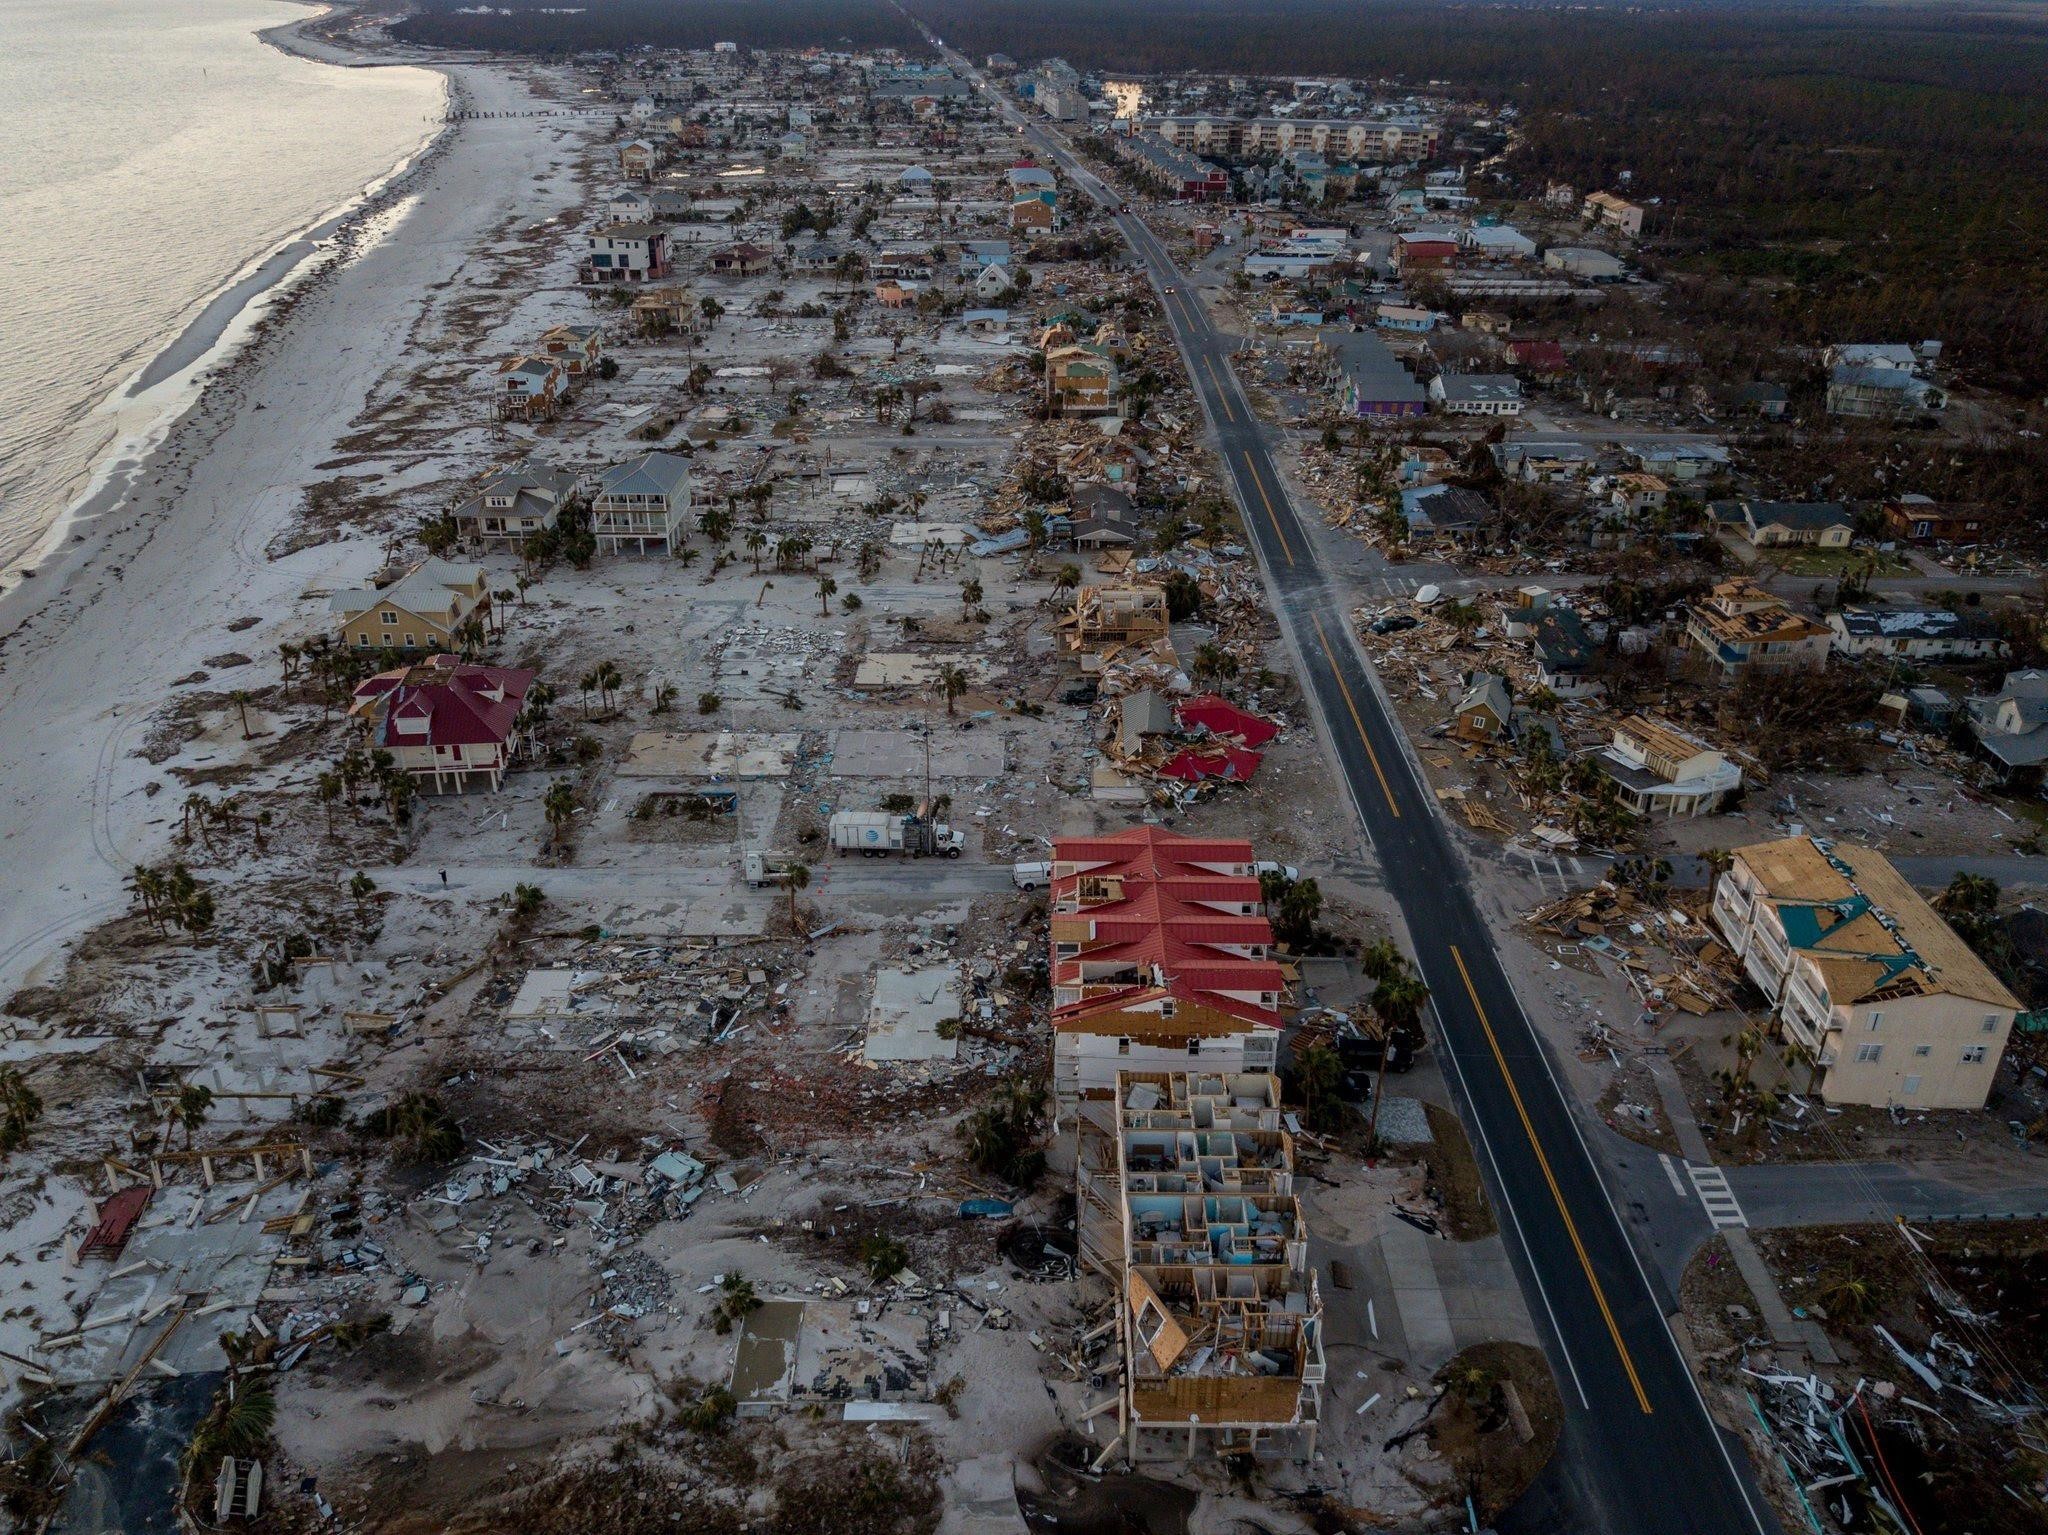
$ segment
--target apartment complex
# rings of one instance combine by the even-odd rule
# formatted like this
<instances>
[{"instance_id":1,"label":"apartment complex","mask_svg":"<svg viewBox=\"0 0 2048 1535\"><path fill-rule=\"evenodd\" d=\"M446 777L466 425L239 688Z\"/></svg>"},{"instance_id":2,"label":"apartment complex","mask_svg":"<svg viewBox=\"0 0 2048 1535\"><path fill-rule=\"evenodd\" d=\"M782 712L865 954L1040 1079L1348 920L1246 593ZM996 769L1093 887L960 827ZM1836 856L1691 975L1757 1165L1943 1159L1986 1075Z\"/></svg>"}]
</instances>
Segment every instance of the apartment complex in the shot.
<instances>
[{"instance_id":1,"label":"apartment complex","mask_svg":"<svg viewBox=\"0 0 2048 1535\"><path fill-rule=\"evenodd\" d=\"M1141 128L1179 149L1234 158L1284 155L1294 151L1309 150L1334 160L1399 161L1430 159L1436 155L1441 141L1441 125L1420 118L1320 119L1281 117L1235 119L1201 116L1158 116L1142 119Z\"/></svg>"},{"instance_id":2,"label":"apartment complex","mask_svg":"<svg viewBox=\"0 0 2048 1535\"><path fill-rule=\"evenodd\" d=\"M1794 838L1737 849L1715 889L1711 913L1720 932L1742 958L1746 974L1774 1004L1787 1038L1798 1046L1814 1068L1814 1090L1829 1104L1979 1109L1985 1102L2020 1005L2008 989L1880 852L1850 844Z\"/></svg>"},{"instance_id":3,"label":"apartment complex","mask_svg":"<svg viewBox=\"0 0 2048 1535\"><path fill-rule=\"evenodd\" d=\"M1083 1100L1107 1097L1120 1070L1185 1070L1194 1065L1228 1073L1275 1069L1287 977L1272 955L1273 933L1265 914L1249 841L1187 837L1146 826L1103 837L1062 838L1055 842L1050 877L1055 1099L1063 1119Z\"/></svg>"},{"instance_id":4,"label":"apartment complex","mask_svg":"<svg viewBox=\"0 0 2048 1535\"><path fill-rule=\"evenodd\" d=\"M1118 1451L1135 1464L1225 1453L1307 1461L1315 1451L1325 1371L1319 1287L1308 1257L1308 1229L1293 1188L1295 1146L1284 1122L1278 1078L1263 1072L1119 1071L1109 1101L1091 1104L1081 1119L1077 1150L1077 1232L1082 1266L1111 1285L1117 1295L1117 1435L1101 1459Z\"/></svg>"}]
</instances>

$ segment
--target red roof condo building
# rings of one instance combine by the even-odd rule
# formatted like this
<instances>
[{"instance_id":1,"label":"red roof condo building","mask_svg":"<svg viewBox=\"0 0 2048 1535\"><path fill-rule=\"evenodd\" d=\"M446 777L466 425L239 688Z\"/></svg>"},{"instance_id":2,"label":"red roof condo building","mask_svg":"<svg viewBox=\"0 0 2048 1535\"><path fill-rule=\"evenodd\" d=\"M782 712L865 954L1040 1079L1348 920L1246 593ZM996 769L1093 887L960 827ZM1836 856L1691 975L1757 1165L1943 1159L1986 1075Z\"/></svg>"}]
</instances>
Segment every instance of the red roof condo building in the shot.
<instances>
[{"instance_id":1,"label":"red roof condo building","mask_svg":"<svg viewBox=\"0 0 2048 1535\"><path fill-rule=\"evenodd\" d=\"M1190 1069L1190 1061L1223 1072L1272 1071L1277 1058L1287 973L1272 956L1273 932L1265 915L1250 842L1188 837L1152 828L1136 828L1108 836L1058 839L1054 846L1050 881L1055 1092L1064 1111L1082 1099L1110 1097L1118 1070Z\"/></svg>"}]
</instances>

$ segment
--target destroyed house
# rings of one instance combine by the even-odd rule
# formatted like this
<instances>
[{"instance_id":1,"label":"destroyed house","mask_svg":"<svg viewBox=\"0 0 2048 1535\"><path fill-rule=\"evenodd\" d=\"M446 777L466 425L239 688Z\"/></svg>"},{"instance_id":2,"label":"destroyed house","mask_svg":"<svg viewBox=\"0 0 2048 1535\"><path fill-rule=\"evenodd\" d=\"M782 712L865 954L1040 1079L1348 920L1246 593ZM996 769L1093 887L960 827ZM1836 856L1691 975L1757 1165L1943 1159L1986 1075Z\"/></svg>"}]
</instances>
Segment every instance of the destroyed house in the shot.
<instances>
[{"instance_id":1,"label":"destroyed house","mask_svg":"<svg viewBox=\"0 0 2048 1535\"><path fill-rule=\"evenodd\" d=\"M1615 785L1622 803L1641 816L1689 817L1714 812L1744 785L1742 772L1719 751L1664 721L1636 714L1616 725L1610 745L1593 758L1594 763Z\"/></svg>"},{"instance_id":2,"label":"destroyed house","mask_svg":"<svg viewBox=\"0 0 2048 1535\"><path fill-rule=\"evenodd\" d=\"M1984 1106L2020 1004L1971 948L1877 850L1798 837L1736 849L1713 894L1713 923L1741 959L1746 975L1774 1006L1787 1040L1798 1047L1815 1070L1814 1089L1827 1104L1976 1109Z\"/></svg>"},{"instance_id":3,"label":"destroyed house","mask_svg":"<svg viewBox=\"0 0 2048 1535\"><path fill-rule=\"evenodd\" d=\"M1056 840L1050 880L1055 1094L1063 1107L1108 1092L1117 1069L1202 1059L1224 1070L1268 1069L1276 1059L1287 974L1272 956L1273 937L1248 841L1189 838L1149 827L1110 835Z\"/></svg>"},{"instance_id":4,"label":"destroyed house","mask_svg":"<svg viewBox=\"0 0 2048 1535\"><path fill-rule=\"evenodd\" d=\"M1072 343L1053 347L1045 352L1045 397L1048 410L1062 416L1098 415L1118 412L1119 374L1116 362L1105 350L1092 345Z\"/></svg>"},{"instance_id":5,"label":"destroyed house","mask_svg":"<svg viewBox=\"0 0 2048 1535\"><path fill-rule=\"evenodd\" d=\"M544 355L521 355L500 364L495 391L495 407L500 418L551 418L568 394L568 374L559 362Z\"/></svg>"},{"instance_id":6,"label":"destroyed house","mask_svg":"<svg viewBox=\"0 0 2048 1535\"><path fill-rule=\"evenodd\" d=\"M1745 577L1717 584L1707 598L1688 607L1683 644L1723 680L1732 680L1750 669L1817 669L1825 664L1831 632L1826 626L1804 617Z\"/></svg>"},{"instance_id":7,"label":"destroyed house","mask_svg":"<svg viewBox=\"0 0 2048 1535\"><path fill-rule=\"evenodd\" d=\"M1083 1271L1108 1283L1116 1298L1117 1445L1133 1465L1233 1453L1302 1461L1313 1458L1326 1371L1319 1284L1308 1254L1309 1230L1294 1188L1294 1147L1276 1078L1269 1074L1131 1070L1118 1072L1109 1101L1090 1104L1081 1117L1077 1139L1077 1234Z\"/></svg>"},{"instance_id":8,"label":"destroyed house","mask_svg":"<svg viewBox=\"0 0 2048 1535\"><path fill-rule=\"evenodd\" d=\"M1883 509L1887 529L1893 536L1915 542L1976 542L1984 536L1987 524L1983 509L1973 506L1942 505L1925 498L1910 495L1886 504Z\"/></svg>"},{"instance_id":9,"label":"destroyed house","mask_svg":"<svg viewBox=\"0 0 2048 1535\"><path fill-rule=\"evenodd\" d=\"M1325 326L1317 332L1317 349L1328 361L1336 394L1346 414L1364 418L1422 416L1427 410L1428 394L1377 336L1369 332Z\"/></svg>"},{"instance_id":10,"label":"destroyed house","mask_svg":"<svg viewBox=\"0 0 2048 1535\"><path fill-rule=\"evenodd\" d=\"M1602 691L1603 686L1592 674L1596 652L1576 611L1558 604L1543 609L1531 627L1531 642L1538 669L1538 683L1561 698L1578 698Z\"/></svg>"},{"instance_id":11,"label":"destroyed house","mask_svg":"<svg viewBox=\"0 0 2048 1535\"><path fill-rule=\"evenodd\" d=\"M1164 588L1148 585L1114 586L1083 585L1076 590L1072 612L1061 620L1069 650L1087 650L1163 638L1169 631L1169 616Z\"/></svg>"},{"instance_id":12,"label":"destroyed house","mask_svg":"<svg viewBox=\"0 0 2048 1535\"><path fill-rule=\"evenodd\" d=\"M601 327L590 325L577 325L564 323L552 327L543 334L540 342L542 353L558 361L569 376L578 377L597 370L603 359L603 335Z\"/></svg>"},{"instance_id":13,"label":"destroyed house","mask_svg":"<svg viewBox=\"0 0 2048 1535\"><path fill-rule=\"evenodd\" d=\"M1468 675L1466 690L1453 709L1450 730L1453 735L1466 740L1484 741L1500 739L1510 731L1513 715L1512 698L1507 679L1498 673L1474 672Z\"/></svg>"},{"instance_id":14,"label":"destroyed house","mask_svg":"<svg viewBox=\"0 0 2048 1535\"><path fill-rule=\"evenodd\" d=\"M1849 607L1829 614L1827 622L1833 634L1833 648L1845 654L1962 662L2003 656L2008 648L1998 621L1980 608L1922 608L1900 609Z\"/></svg>"}]
</instances>

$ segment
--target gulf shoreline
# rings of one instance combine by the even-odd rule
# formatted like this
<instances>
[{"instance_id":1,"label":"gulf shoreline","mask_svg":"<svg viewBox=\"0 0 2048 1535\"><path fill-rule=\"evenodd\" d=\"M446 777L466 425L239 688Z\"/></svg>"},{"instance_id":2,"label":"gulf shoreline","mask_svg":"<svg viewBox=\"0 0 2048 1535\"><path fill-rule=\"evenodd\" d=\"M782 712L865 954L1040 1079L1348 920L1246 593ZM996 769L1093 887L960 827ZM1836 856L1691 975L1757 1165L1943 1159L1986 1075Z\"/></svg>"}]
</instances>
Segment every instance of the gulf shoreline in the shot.
<instances>
[{"instance_id":1,"label":"gulf shoreline","mask_svg":"<svg viewBox=\"0 0 2048 1535\"><path fill-rule=\"evenodd\" d=\"M155 416L108 441L94 457L78 495L30 543L0 564L0 666L10 637L91 561L96 546L90 531L151 480L151 472L183 427L206 406L215 383L265 340L266 323L286 303L351 254L351 237L401 199L438 150L467 100L453 69L424 58L353 56L307 34L309 27L356 7L310 0L280 0L314 13L254 31L257 41L289 56L336 68L422 68L440 77L439 121L391 166L303 227L254 256L200 303L199 311L141 365L91 406L93 416L131 407L153 393L166 397Z\"/></svg>"},{"instance_id":2,"label":"gulf shoreline","mask_svg":"<svg viewBox=\"0 0 2048 1535\"><path fill-rule=\"evenodd\" d=\"M362 534L295 544L307 488L375 393L404 379L424 360L417 331L437 289L499 230L552 219L581 201L573 130L542 127L532 73L515 62L454 57L444 62L452 112L424 151L346 216L317 259L288 284L266 288L260 318L243 304L248 331L124 483L68 529L35 576L0 597L0 720L11 746L0 765L0 864L18 872L19 899L0 901L0 999L59 978L72 940L129 907L122 883L137 865L160 857L177 819L164 792L179 786L143 752L166 712L205 707L206 690L275 676L275 645L319 625L321 593L376 566L378 541Z\"/></svg>"}]
</instances>

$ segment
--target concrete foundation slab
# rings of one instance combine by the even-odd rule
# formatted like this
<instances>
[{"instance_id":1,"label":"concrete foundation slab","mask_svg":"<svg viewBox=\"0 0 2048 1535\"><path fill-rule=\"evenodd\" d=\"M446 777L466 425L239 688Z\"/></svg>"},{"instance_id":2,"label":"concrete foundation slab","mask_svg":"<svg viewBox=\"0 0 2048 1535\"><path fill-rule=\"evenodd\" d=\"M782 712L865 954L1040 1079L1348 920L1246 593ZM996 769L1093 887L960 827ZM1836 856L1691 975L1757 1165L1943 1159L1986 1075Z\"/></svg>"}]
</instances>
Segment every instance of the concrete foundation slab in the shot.
<instances>
[{"instance_id":1,"label":"concrete foundation slab","mask_svg":"<svg viewBox=\"0 0 2048 1535\"><path fill-rule=\"evenodd\" d=\"M836 778L918 779L925 773L925 738L916 732L904 730L840 730L833 735L830 774ZM994 778L1006 770L1006 754L1002 738L993 731L960 732L938 729L930 736L930 772L934 778L963 779Z\"/></svg>"},{"instance_id":2,"label":"concrete foundation slab","mask_svg":"<svg viewBox=\"0 0 2048 1535\"><path fill-rule=\"evenodd\" d=\"M873 999L868 1016L864 1058L872 1063L944 1060L957 1059L958 1040L942 1038L937 1029L942 1020L959 1018L960 1005L957 969L949 965L912 972L890 969L876 971Z\"/></svg>"}]
</instances>

